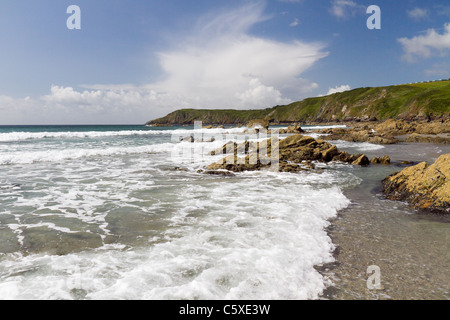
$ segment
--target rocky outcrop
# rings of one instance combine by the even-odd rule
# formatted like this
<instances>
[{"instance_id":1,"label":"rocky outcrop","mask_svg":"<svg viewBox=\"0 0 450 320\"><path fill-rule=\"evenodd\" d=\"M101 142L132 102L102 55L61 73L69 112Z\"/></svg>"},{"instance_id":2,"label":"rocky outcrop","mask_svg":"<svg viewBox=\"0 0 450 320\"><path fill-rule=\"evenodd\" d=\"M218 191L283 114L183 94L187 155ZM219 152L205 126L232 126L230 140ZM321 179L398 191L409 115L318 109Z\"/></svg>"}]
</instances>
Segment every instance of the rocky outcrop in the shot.
<instances>
[{"instance_id":1,"label":"rocky outcrop","mask_svg":"<svg viewBox=\"0 0 450 320\"><path fill-rule=\"evenodd\" d=\"M322 138L328 141L339 140L353 142L367 142L375 144L394 144L400 141L394 137L390 134L382 133L378 133L374 130L366 126L361 128L351 128L347 129L343 128L335 128L331 129L319 130L318 133L328 134Z\"/></svg>"},{"instance_id":2,"label":"rocky outcrop","mask_svg":"<svg viewBox=\"0 0 450 320\"><path fill-rule=\"evenodd\" d=\"M208 167L209 171L226 170L236 172L262 170L260 169L273 167L273 160L277 162L278 170L284 172L297 172L315 168L311 161L328 162L335 161L346 162L355 165L369 165L371 161L363 154L353 155L346 152L339 151L337 147L323 140L297 134L289 137L280 141L269 139L262 143L256 143L252 144L248 141L241 144L230 142L222 147L212 152L213 155L224 154L228 151L233 153ZM239 157L240 152L245 157ZM277 149L278 155L274 154Z\"/></svg>"},{"instance_id":3,"label":"rocky outcrop","mask_svg":"<svg viewBox=\"0 0 450 320\"><path fill-rule=\"evenodd\" d=\"M404 121L405 120L398 120L390 119L388 120L377 125L376 125L374 129L377 133L387 135L396 136L408 134L414 132L415 128L415 127L412 123Z\"/></svg>"},{"instance_id":4,"label":"rocky outcrop","mask_svg":"<svg viewBox=\"0 0 450 320\"><path fill-rule=\"evenodd\" d=\"M450 144L450 134L439 134L435 135L414 133L405 138L405 142L414 143L426 143L445 144Z\"/></svg>"},{"instance_id":5,"label":"rocky outcrop","mask_svg":"<svg viewBox=\"0 0 450 320\"><path fill-rule=\"evenodd\" d=\"M387 198L393 200L408 201L414 208L424 209L449 214L450 212L450 154L445 154L438 158L434 164L430 165L425 162L406 168L400 172L393 174L382 181L383 186L383 190Z\"/></svg>"},{"instance_id":6,"label":"rocky outcrop","mask_svg":"<svg viewBox=\"0 0 450 320\"><path fill-rule=\"evenodd\" d=\"M362 125L354 124L353 127L343 128L333 128L314 131L318 133L327 135L322 138L328 141L339 140L354 142L367 142L377 144L394 144L401 141L413 143L414 142L448 144L450 144L450 121L418 122L412 122L390 119L380 123L370 125L368 124Z\"/></svg>"},{"instance_id":7,"label":"rocky outcrop","mask_svg":"<svg viewBox=\"0 0 450 320\"><path fill-rule=\"evenodd\" d=\"M266 119L254 119L256 120L252 120L248 123L247 127L251 129L263 129L268 130L269 126L269 121Z\"/></svg>"},{"instance_id":8,"label":"rocky outcrop","mask_svg":"<svg viewBox=\"0 0 450 320\"><path fill-rule=\"evenodd\" d=\"M292 126L290 126L286 129L279 129L279 134L295 134L304 133L306 132L302 129L300 124L296 124Z\"/></svg>"},{"instance_id":9,"label":"rocky outcrop","mask_svg":"<svg viewBox=\"0 0 450 320\"><path fill-rule=\"evenodd\" d=\"M370 160L372 161L369 161L373 164L378 164L389 165L391 162L391 160L389 156L386 155L382 157L376 157Z\"/></svg>"}]
</instances>

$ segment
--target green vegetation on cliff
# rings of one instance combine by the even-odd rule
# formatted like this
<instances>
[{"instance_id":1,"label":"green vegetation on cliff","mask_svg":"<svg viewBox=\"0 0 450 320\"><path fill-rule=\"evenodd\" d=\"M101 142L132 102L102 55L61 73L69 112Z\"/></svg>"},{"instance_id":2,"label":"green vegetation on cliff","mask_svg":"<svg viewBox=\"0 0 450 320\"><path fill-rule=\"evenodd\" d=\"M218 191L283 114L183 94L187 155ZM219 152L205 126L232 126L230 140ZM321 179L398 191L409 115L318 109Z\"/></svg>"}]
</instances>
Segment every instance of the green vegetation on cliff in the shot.
<instances>
[{"instance_id":1,"label":"green vegetation on cliff","mask_svg":"<svg viewBox=\"0 0 450 320\"><path fill-rule=\"evenodd\" d=\"M360 88L332 95L307 99L287 105L257 110L215 110L185 109L176 111L162 118L151 121L146 124L193 124L194 121L199 120L206 124L244 124L253 119L267 119L272 123L307 122L345 121L360 120L367 120L371 119L384 120L392 118L403 119L417 119L431 117L450 117L450 80L432 82L370 88Z\"/></svg>"}]
</instances>

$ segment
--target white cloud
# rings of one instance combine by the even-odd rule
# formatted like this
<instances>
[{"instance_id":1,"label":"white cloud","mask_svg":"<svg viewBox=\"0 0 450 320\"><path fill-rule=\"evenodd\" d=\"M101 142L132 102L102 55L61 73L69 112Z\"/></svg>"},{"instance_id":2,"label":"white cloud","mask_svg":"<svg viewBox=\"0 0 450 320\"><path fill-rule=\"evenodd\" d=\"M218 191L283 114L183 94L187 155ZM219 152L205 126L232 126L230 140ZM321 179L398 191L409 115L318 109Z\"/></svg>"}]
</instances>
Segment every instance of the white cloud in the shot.
<instances>
[{"instance_id":1,"label":"white cloud","mask_svg":"<svg viewBox=\"0 0 450 320\"><path fill-rule=\"evenodd\" d=\"M248 33L251 27L269 18L263 14L265 8L262 1L214 15L210 14L200 18L197 25L190 31L172 38L176 44L170 49L159 52L156 56L164 76L160 81L139 86L127 84L123 85L83 85L81 90L66 86L52 85L49 94L26 101L20 101L21 108L14 107L16 101L10 101L4 97L0 97L0 122L15 123L48 123L140 123L182 108L231 108L235 109L262 108L288 103L303 98L319 85L300 76L318 61L328 55L322 43L306 43L299 41L284 42L253 36ZM11 112L7 122L2 114L5 104ZM36 110L36 113L26 112L26 108Z\"/></svg>"},{"instance_id":2,"label":"white cloud","mask_svg":"<svg viewBox=\"0 0 450 320\"><path fill-rule=\"evenodd\" d=\"M340 85L342 86L337 86L334 88L330 88L327 94L328 95L329 95L342 92L351 90L351 87L348 85Z\"/></svg>"},{"instance_id":3,"label":"white cloud","mask_svg":"<svg viewBox=\"0 0 450 320\"><path fill-rule=\"evenodd\" d=\"M310 92L312 84L299 76L327 54L323 51L324 45L317 43L304 43L299 41L283 42L253 36L247 33L249 28L263 19L264 6L259 3L242 7L236 10L215 17L199 30L194 32L195 36L174 49L158 54L160 65L166 75L166 79L158 83L149 84L147 88L179 97L193 107L213 108L259 108L272 106L274 102L290 101L294 99L298 99ZM257 99L249 99L249 92L255 93L260 91L261 97ZM255 82L261 89L263 85L267 90L254 90Z\"/></svg>"},{"instance_id":4,"label":"white cloud","mask_svg":"<svg viewBox=\"0 0 450 320\"><path fill-rule=\"evenodd\" d=\"M411 9L413 10L408 10L407 13L409 17L418 20L424 18L426 18L428 15L428 11L429 10L416 7L417 8Z\"/></svg>"},{"instance_id":5,"label":"white cloud","mask_svg":"<svg viewBox=\"0 0 450 320\"><path fill-rule=\"evenodd\" d=\"M334 0L330 9L329 10L331 14L341 19L345 19L358 13L365 13L365 11L366 7L362 6L351 0Z\"/></svg>"},{"instance_id":6,"label":"white cloud","mask_svg":"<svg viewBox=\"0 0 450 320\"><path fill-rule=\"evenodd\" d=\"M404 57L408 62L414 62L417 57L424 58L429 58L437 54L442 56L446 56L450 50L450 23L444 24L444 30L442 34L438 33L435 29L429 29L425 35L416 36L412 38L403 38L397 39L402 45L405 52Z\"/></svg>"},{"instance_id":7,"label":"white cloud","mask_svg":"<svg viewBox=\"0 0 450 320\"><path fill-rule=\"evenodd\" d=\"M292 23L291 22L289 26L294 27L298 25L299 25L299 20L296 18Z\"/></svg>"}]
</instances>

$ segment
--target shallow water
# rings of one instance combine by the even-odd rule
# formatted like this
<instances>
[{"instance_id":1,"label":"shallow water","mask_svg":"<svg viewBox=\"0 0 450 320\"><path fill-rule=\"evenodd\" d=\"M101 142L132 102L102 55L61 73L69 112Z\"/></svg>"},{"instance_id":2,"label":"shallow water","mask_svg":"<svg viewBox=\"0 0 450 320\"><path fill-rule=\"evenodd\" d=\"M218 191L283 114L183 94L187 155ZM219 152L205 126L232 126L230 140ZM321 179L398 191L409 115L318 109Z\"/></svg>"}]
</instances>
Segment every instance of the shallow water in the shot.
<instances>
[{"instance_id":1,"label":"shallow water","mask_svg":"<svg viewBox=\"0 0 450 320\"><path fill-rule=\"evenodd\" d=\"M386 200L381 191L381 180L393 172L400 171L403 167L399 162L406 161L433 163L441 154L450 153L450 147L444 145L422 144L399 144L382 148L377 151L367 152L370 157L389 154L395 164L389 166L375 166L367 168L361 168L351 171L364 181L355 188L345 189L344 194L353 202L350 206L340 212L338 218L333 220L329 231L333 241L338 247L335 253L337 261L320 270L333 280L334 285L327 289L321 298L328 299L381 299L414 300L449 299L450 273L449 269L450 259L450 217L426 214L410 208L407 203ZM368 267L374 265L380 267L380 289L368 290L367 281L372 274L367 272Z\"/></svg>"}]
</instances>

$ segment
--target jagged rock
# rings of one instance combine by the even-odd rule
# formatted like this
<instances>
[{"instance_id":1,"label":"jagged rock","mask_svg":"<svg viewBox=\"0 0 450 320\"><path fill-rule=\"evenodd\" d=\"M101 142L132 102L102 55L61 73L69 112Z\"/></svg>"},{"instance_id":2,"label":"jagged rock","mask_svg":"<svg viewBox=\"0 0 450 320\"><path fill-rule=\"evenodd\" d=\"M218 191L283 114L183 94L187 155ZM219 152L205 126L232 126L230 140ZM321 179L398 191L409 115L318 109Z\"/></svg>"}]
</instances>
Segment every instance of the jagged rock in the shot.
<instances>
[{"instance_id":1,"label":"jagged rock","mask_svg":"<svg viewBox=\"0 0 450 320\"><path fill-rule=\"evenodd\" d=\"M393 136L404 135L415 131L415 125L412 123L401 120L389 119L375 126L375 131L379 133L389 134Z\"/></svg>"},{"instance_id":2,"label":"jagged rock","mask_svg":"<svg viewBox=\"0 0 450 320\"><path fill-rule=\"evenodd\" d=\"M259 155L259 149L250 153L244 158L238 158L236 152L215 163L211 164L207 170L218 170L223 169L238 172L250 170L252 171L270 167L272 164L272 150L278 146L278 166L280 171L295 172L310 169L306 166L300 164L310 164L309 168L313 167L310 161L318 161L322 162L339 161L350 163L354 165L367 165L371 163L365 155L352 155L346 152L341 152L334 146L323 140L297 134L282 140L277 143L273 139L266 140L263 144L267 146L266 151ZM222 148L216 151L222 152L227 149L225 144ZM235 142L232 146L237 149L237 145ZM261 142L259 146L261 149Z\"/></svg>"},{"instance_id":3,"label":"jagged rock","mask_svg":"<svg viewBox=\"0 0 450 320\"><path fill-rule=\"evenodd\" d=\"M279 133L282 134L295 134L304 133L306 132L302 129L300 124L296 124L292 126L290 126L286 129L279 129Z\"/></svg>"},{"instance_id":4,"label":"jagged rock","mask_svg":"<svg viewBox=\"0 0 450 320\"><path fill-rule=\"evenodd\" d=\"M348 129L340 128L330 129L319 131L321 133L327 134L329 135L322 138L328 141L339 140L353 142L367 142L377 144L395 144L399 140L385 133L380 134L373 130L367 127L362 128L356 128Z\"/></svg>"},{"instance_id":5,"label":"jagged rock","mask_svg":"<svg viewBox=\"0 0 450 320\"><path fill-rule=\"evenodd\" d=\"M372 161L369 161L373 164L380 164L389 165L391 162L391 160L389 156L386 155L382 157L376 157L370 160Z\"/></svg>"},{"instance_id":6,"label":"jagged rock","mask_svg":"<svg viewBox=\"0 0 450 320\"><path fill-rule=\"evenodd\" d=\"M351 163L353 165L358 165L362 166L369 165L370 163L369 159L364 155L360 155L362 156L359 156L356 160Z\"/></svg>"},{"instance_id":7,"label":"jagged rock","mask_svg":"<svg viewBox=\"0 0 450 320\"><path fill-rule=\"evenodd\" d=\"M417 123L415 130L415 133L422 134L431 134L435 135L443 133L450 133L450 120L445 120L447 121L440 121L421 123Z\"/></svg>"},{"instance_id":8,"label":"jagged rock","mask_svg":"<svg viewBox=\"0 0 450 320\"><path fill-rule=\"evenodd\" d=\"M450 138L447 134L446 136L434 135L423 134L413 133L406 138L405 141L411 143L425 143L446 144L450 144Z\"/></svg>"},{"instance_id":9,"label":"jagged rock","mask_svg":"<svg viewBox=\"0 0 450 320\"><path fill-rule=\"evenodd\" d=\"M374 137L369 137L367 140L367 142L375 144L395 144L399 142L399 140L395 138L391 137L373 136Z\"/></svg>"},{"instance_id":10,"label":"jagged rock","mask_svg":"<svg viewBox=\"0 0 450 320\"><path fill-rule=\"evenodd\" d=\"M256 129L263 129L268 130L269 126L269 121L265 119L254 119L256 120L252 120L248 123L247 127L251 129L255 128Z\"/></svg>"},{"instance_id":11,"label":"jagged rock","mask_svg":"<svg viewBox=\"0 0 450 320\"><path fill-rule=\"evenodd\" d=\"M429 165L425 162L403 169L401 172L395 173L386 178L382 181L383 189L388 199L395 200L406 201L416 208L425 209L450 214L450 154L446 154L439 157L434 164Z\"/></svg>"},{"instance_id":12,"label":"jagged rock","mask_svg":"<svg viewBox=\"0 0 450 320\"><path fill-rule=\"evenodd\" d=\"M333 146L325 151L322 152L322 157L324 161L328 162L332 160L333 158L339 154L339 152L336 146L334 144Z\"/></svg>"},{"instance_id":13,"label":"jagged rock","mask_svg":"<svg viewBox=\"0 0 450 320\"><path fill-rule=\"evenodd\" d=\"M240 153L247 154L253 152L258 152L259 150L259 145L261 145L257 142L254 142L246 141L239 144L235 142L230 141L220 148L217 149L210 152L210 155L223 155L232 154L236 155Z\"/></svg>"}]
</instances>

